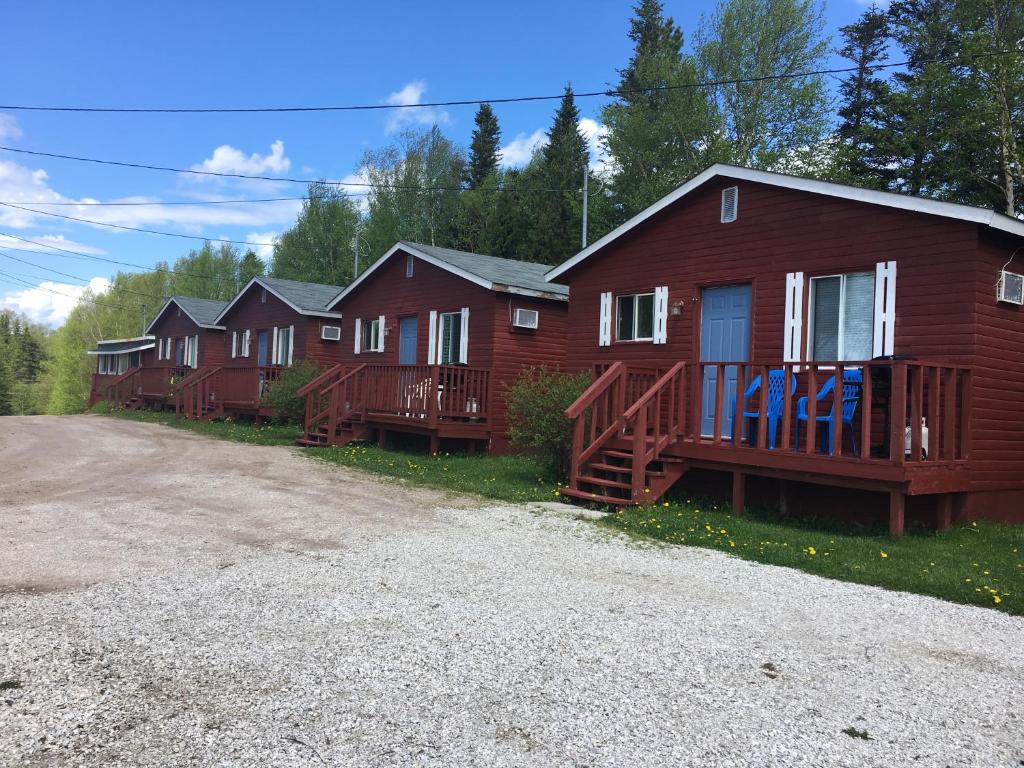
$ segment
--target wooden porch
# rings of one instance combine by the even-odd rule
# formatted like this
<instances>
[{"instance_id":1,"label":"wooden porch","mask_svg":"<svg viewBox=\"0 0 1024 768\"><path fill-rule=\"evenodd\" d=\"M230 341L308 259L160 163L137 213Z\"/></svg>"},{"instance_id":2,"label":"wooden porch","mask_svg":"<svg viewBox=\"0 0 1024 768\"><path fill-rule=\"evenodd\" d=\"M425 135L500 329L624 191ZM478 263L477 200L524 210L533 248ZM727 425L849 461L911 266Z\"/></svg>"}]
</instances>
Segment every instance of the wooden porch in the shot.
<instances>
[{"instance_id":1,"label":"wooden porch","mask_svg":"<svg viewBox=\"0 0 1024 768\"><path fill-rule=\"evenodd\" d=\"M93 374L90 389L90 406L105 400L111 408L122 407L133 410L144 406L157 404L162 405L174 403L175 385L192 374L192 369L184 366L132 367L120 375Z\"/></svg>"},{"instance_id":2,"label":"wooden porch","mask_svg":"<svg viewBox=\"0 0 1024 768\"><path fill-rule=\"evenodd\" d=\"M895 536L903 532L906 495L938 494L940 526L949 524L954 494L967 490L971 370L958 364L899 360L758 364L721 362L692 364L681 362L666 371L630 368L620 362L607 367L565 414L575 422L570 481L562 494L584 500L614 505L654 503L689 469L711 469L733 473L732 501L735 511L743 511L747 474L784 480L888 493L890 530Z\"/></svg>"},{"instance_id":3,"label":"wooden porch","mask_svg":"<svg viewBox=\"0 0 1024 768\"><path fill-rule=\"evenodd\" d=\"M175 385L173 393L176 415L191 419L211 419L226 415L250 415L259 418L270 414L271 410L260 403L267 386L280 378L283 366L204 366L194 371Z\"/></svg>"},{"instance_id":4,"label":"wooden porch","mask_svg":"<svg viewBox=\"0 0 1024 768\"><path fill-rule=\"evenodd\" d=\"M298 391L307 398L304 435L297 443L307 446L342 445L355 440L376 439L383 446L389 431L424 435L429 438L432 452L437 452L441 438L466 440L472 451L477 441L486 441L490 438L491 418L490 370L456 365L400 365L363 364L355 366L335 365Z\"/></svg>"}]
</instances>

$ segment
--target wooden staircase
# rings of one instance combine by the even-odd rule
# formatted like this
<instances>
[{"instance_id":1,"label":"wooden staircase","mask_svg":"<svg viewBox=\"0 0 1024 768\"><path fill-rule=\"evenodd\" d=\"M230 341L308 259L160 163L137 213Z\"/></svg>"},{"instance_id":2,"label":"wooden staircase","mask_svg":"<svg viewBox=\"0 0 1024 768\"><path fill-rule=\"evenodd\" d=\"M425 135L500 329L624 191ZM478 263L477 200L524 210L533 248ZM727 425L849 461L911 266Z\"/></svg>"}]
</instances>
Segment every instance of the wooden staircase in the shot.
<instances>
[{"instance_id":1,"label":"wooden staircase","mask_svg":"<svg viewBox=\"0 0 1024 768\"><path fill-rule=\"evenodd\" d=\"M223 415L224 411L223 399L217 396L221 388L223 375L221 366L204 366L180 381L174 387L176 417L184 417L191 420L210 420Z\"/></svg>"},{"instance_id":2,"label":"wooden staircase","mask_svg":"<svg viewBox=\"0 0 1024 768\"><path fill-rule=\"evenodd\" d=\"M295 443L304 447L319 447L343 445L353 441L367 439L370 429L362 422L363 415L358 407L360 389L364 383L362 374L367 365L360 365L350 369L340 363L328 369L297 391L297 395L307 397L304 433Z\"/></svg>"},{"instance_id":3,"label":"wooden staircase","mask_svg":"<svg viewBox=\"0 0 1024 768\"><path fill-rule=\"evenodd\" d=\"M686 471L684 460L665 454L681 438L686 412L686 363L679 362L644 389L644 384L652 378L650 372L631 373L623 363L617 362L604 371L565 413L575 423L569 485L559 490L562 495L590 502L619 506L657 502Z\"/></svg>"}]
</instances>

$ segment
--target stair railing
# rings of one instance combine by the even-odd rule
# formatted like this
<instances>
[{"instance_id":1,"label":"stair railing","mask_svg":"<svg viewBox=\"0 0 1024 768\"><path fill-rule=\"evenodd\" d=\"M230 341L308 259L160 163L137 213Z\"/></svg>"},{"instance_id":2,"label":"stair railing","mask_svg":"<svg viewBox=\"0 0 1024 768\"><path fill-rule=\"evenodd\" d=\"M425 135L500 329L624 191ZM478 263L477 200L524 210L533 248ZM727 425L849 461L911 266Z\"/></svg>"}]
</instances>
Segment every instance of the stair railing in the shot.
<instances>
[{"instance_id":1,"label":"stair railing","mask_svg":"<svg viewBox=\"0 0 1024 768\"><path fill-rule=\"evenodd\" d=\"M624 425L626 366L620 361L612 364L566 409L565 416L573 422L573 443L571 451L569 487L576 488L581 467L609 441L621 433Z\"/></svg>"},{"instance_id":2,"label":"stair railing","mask_svg":"<svg viewBox=\"0 0 1024 768\"><path fill-rule=\"evenodd\" d=\"M344 373L332 383L320 390L318 396L322 399L325 395L328 400L327 407L309 416L305 425L306 434L311 437L318 429L320 423L325 423L329 443L334 440L339 422L350 418L362 408L361 402L366 364L360 365ZM316 407L322 407L320 402Z\"/></svg>"},{"instance_id":3,"label":"stair railing","mask_svg":"<svg viewBox=\"0 0 1024 768\"><path fill-rule=\"evenodd\" d=\"M209 394L216 390L211 390L211 384L215 383L212 378L221 372L222 366L210 366L198 369L194 374L179 382L175 388L175 399L176 415L184 414L186 418L199 420L203 415L203 411Z\"/></svg>"},{"instance_id":4,"label":"stair railing","mask_svg":"<svg viewBox=\"0 0 1024 768\"><path fill-rule=\"evenodd\" d=\"M115 403L123 405L128 397L137 393L140 368L136 367L129 369L105 385L105 392L108 411L112 410Z\"/></svg>"},{"instance_id":5,"label":"stair railing","mask_svg":"<svg viewBox=\"0 0 1024 768\"><path fill-rule=\"evenodd\" d=\"M631 492L634 501L642 501L645 494L646 469L649 464L658 459L666 448L675 442L681 434L685 434L686 404L686 362L678 362L663 375L623 413L624 433L632 435L632 453Z\"/></svg>"}]
</instances>

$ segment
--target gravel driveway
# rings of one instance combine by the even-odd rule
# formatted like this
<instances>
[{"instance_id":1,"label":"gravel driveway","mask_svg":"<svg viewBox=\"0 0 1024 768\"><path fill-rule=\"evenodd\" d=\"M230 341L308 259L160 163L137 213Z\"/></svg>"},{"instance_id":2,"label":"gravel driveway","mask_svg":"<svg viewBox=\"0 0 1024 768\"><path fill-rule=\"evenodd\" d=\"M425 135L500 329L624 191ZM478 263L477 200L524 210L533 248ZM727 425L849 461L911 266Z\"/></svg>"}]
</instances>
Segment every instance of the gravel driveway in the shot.
<instances>
[{"instance_id":1,"label":"gravel driveway","mask_svg":"<svg viewBox=\"0 0 1024 768\"><path fill-rule=\"evenodd\" d=\"M0 680L21 683L0 691L0 766L170 766L927 766L1018 767L1024 763L1024 621L997 612L843 583L695 549L642 546L549 507L484 506L314 462L292 450L217 442L160 426L90 417L0 418Z\"/></svg>"}]
</instances>

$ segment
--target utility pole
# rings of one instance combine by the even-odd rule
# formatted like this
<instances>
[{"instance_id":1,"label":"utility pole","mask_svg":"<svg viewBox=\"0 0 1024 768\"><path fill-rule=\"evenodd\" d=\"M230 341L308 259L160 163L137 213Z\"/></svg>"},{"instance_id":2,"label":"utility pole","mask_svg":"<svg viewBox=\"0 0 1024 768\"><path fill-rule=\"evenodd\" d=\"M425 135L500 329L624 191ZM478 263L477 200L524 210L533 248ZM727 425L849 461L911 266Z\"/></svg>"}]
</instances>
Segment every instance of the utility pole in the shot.
<instances>
[{"instance_id":1,"label":"utility pole","mask_svg":"<svg viewBox=\"0 0 1024 768\"><path fill-rule=\"evenodd\" d=\"M147 324L146 320L147 316L147 305L143 304L142 307L142 329L141 334L144 335Z\"/></svg>"},{"instance_id":2,"label":"utility pole","mask_svg":"<svg viewBox=\"0 0 1024 768\"><path fill-rule=\"evenodd\" d=\"M588 157L583 170L583 196L581 246L581 250L587 248L588 232L588 203L589 153L588 151Z\"/></svg>"},{"instance_id":3,"label":"utility pole","mask_svg":"<svg viewBox=\"0 0 1024 768\"><path fill-rule=\"evenodd\" d=\"M360 235L361 215L357 214L357 218L355 226L354 259L353 280L358 277L359 271L359 264L360 254L359 250L360 246Z\"/></svg>"}]
</instances>

